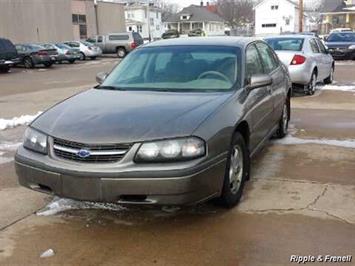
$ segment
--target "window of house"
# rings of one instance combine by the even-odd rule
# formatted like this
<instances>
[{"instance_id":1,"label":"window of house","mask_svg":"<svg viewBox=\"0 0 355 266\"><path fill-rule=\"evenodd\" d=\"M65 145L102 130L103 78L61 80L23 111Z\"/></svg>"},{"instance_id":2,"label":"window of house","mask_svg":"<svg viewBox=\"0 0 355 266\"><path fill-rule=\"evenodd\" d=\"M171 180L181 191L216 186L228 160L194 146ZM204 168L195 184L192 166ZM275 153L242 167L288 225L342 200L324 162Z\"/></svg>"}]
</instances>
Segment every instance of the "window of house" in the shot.
<instances>
[{"instance_id":1,"label":"window of house","mask_svg":"<svg viewBox=\"0 0 355 266\"><path fill-rule=\"evenodd\" d=\"M81 24L83 25L79 25L80 40L81 39L87 39L87 25L85 24Z\"/></svg>"},{"instance_id":2,"label":"window of house","mask_svg":"<svg viewBox=\"0 0 355 266\"><path fill-rule=\"evenodd\" d=\"M154 26L154 18L150 18L150 25L153 26Z\"/></svg>"},{"instance_id":3,"label":"window of house","mask_svg":"<svg viewBox=\"0 0 355 266\"><path fill-rule=\"evenodd\" d=\"M141 33L142 33L142 25L138 25L137 27L137 31Z\"/></svg>"},{"instance_id":4,"label":"window of house","mask_svg":"<svg viewBox=\"0 0 355 266\"><path fill-rule=\"evenodd\" d=\"M267 28L276 27L276 23L268 23L266 24L262 24L263 29L264 28Z\"/></svg>"},{"instance_id":5,"label":"window of house","mask_svg":"<svg viewBox=\"0 0 355 266\"><path fill-rule=\"evenodd\" d=\"M132 31L133 27L132 29L132 26L129 26L128 29L128 31Z\"/></svg>"},{"instance_id":6,"label":"window of house","mask_svg":"<svg viewBox=\"0 0 355 266\"><path fill-rule=\"evenodd\" d=\"M279 6L277 5L272 5L271 8L271 10L278 10Z\"/></svg>"},{"instance_id":7,"label":"window of house","mask_svg":"<svg viewBox=\"0 0 355 266\"><path fill-rule=\"evenodd\" d=\"M156 19L158 19L159 18L159 14L157 10L156 12Z\"/></svg>"},{"instance_id":8,"label":"window of house","mask_svg":"<svg viewBox=\"0 0 355 266\"><path fill-rule=\"evenodd\" d=\"M79 24L86 24L86 15L78 15Z\"/></svg>"}]
</instances>

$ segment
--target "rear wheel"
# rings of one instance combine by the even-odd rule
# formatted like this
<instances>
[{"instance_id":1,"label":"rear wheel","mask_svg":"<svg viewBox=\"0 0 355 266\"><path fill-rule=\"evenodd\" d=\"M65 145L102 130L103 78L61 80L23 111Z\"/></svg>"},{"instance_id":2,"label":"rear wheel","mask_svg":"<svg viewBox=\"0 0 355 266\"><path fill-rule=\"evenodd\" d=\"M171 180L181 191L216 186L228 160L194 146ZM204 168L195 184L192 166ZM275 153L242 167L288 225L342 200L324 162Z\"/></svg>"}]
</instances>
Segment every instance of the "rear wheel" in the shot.
<instances>
[{"instance_id":1,"label":"rear wheel","mask_svg":"<svg viewBox=\"0 0 355 266\"><path fill-rule=\"evenodd\" d=\"M82 52L80 52L80 60L85 60L86 58L85 54Z\"/></svg>"},{"instance_id":2,"label":"rear wheel","mask_svg":"<svg viewBox=\"0 0 355 266\"><path fill-rule=\"evenodd\" d=\"M244 139L240 133L236 132L233 138L228 157L224 179L224 182L222 190L222 194L219 200L222 205L229 208L234 206L238 204L241 198L244 187L245 181L246 181L249 169L249 160L250 160L247 147Z\"/></svg>"},{"instance_id":3,"label":"rear wheel","mask_svg":"<svg viewBox=\"0 0 355 266\"><path fill-rule=\"evenodd\" d=\"M310 82L309 83L306 87L306 89L305 93L309 95L314 95L314 94L316 90L317 79L317 75L316 71L313 71Z\"/></svg>"},{"instance_id":4,"label":"rear wheel","mask_svg":"<svg viewBox=\"0 0 355 266\"><path fill-rule=\"evenodd\" d=\"M284 104L281 118L280 118L278 130L277 129L276 136L278 138L283 138L287 135L288 129L289 120L290 114L289 115L290 106L290 102L289 97Z\"/></svg>"},{"instance_id":5,"label":"rear wheel","mask_svg":"<svg viewBox=\"0 0 355 266\"><path fill-rule=\"evenodd\" d=\"M47 69L48 68L52 66L54 64L51 62L45 62L44 65Z\"/></svg>"},{"instance_id":6,"label":"rear wheel","mask_svg":"<svg viewBox=\"0 0 355 266\"><path fill-rule=\"evenodd\" d=\"M126 55L126 50L124 48L120 47L121 48L117 48L117 56L120 58L124 58Z\"/></svg>"},{"instance_id":7,"label":"rear wheel","mask_svg":"<svg viewBox=\"0 0 355 266\"><path fill-rule=\"evenodd\" d=\"M330 75L324 80L325 85L326 84L330 84L333 83L334 75L334 65L331 69Z\"/></svg>"},{"instance_id":8,"label":"rear wheel","mask_svg":"<svg viewBox=\"0 0 355 266\"><path fill-rule=\"evenodd\" d=\"M34 64L31 58L30 57L26 57L23 59L23 63L24 67L30 69L28 68L33 68L34 66Z\"/></svg>"}]
</instances>

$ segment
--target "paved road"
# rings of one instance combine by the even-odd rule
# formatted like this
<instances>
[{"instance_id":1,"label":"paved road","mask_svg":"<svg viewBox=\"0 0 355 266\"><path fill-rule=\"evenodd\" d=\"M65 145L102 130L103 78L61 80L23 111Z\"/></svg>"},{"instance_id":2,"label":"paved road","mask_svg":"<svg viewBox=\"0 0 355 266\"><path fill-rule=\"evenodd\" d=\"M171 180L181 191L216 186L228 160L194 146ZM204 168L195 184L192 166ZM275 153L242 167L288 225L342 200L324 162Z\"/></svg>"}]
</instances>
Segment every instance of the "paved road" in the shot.
<instances>
[{"instance_id":1,"label":"paved road","mask_svg":"<svg viewBox=\"0 0 355 266\"><path fill-rule=\"evenodd\" d=\"M24 131L24 126L0 131L0 265L217 265L273 265L295 265L288 263L291 255L355 255L355 91L348 92L325 90L320 90L312 97L299 96L292 99L292 109L291 134L283 141L273 141L254 159L252 167L252 179L247 185L245 195L237 208L230 210L221 209L209 203L197 207L179 209L133 208L123 209L118 206L85 204L63 199L55 199L41 194L18 187L11 159ZM31 70L31 74L18 69L6 76L0 75L0 118L7 118L27 114L34 114L94 83L94 74L101 71L108 71L117 61L113 58L72 66L56 66L57 69L45 71ZM337 67L336 79L340 85L355 83L355 64L342 62ZM40 258L40 253L52 248L56 254L49 258ZM354 258L352 263L340 264L329 263L315 265L355 265ZM59 209L68 211L55 214ZM36 211L47 216L35 215Z\"/></svg>"}]
</instances>

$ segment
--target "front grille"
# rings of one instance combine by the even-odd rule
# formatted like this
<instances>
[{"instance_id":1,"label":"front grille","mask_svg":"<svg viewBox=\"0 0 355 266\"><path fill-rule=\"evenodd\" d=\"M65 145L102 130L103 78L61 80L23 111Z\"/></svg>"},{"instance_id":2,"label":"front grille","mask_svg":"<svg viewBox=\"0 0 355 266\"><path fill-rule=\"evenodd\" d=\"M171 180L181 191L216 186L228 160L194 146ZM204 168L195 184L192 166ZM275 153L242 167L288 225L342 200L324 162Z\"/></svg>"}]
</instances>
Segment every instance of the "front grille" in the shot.
<instances>
[{"instance_id":1,"label":"front grille","mask_svg":"<svg viewBox=\"0 0 355 266\"><path fill-rule=\"evenodd\" d=\"M125 155L131 147L133 145L127 144L86 144L75 142L54 138L53 141L53 149L56 156L64 159L69 160L80 162L91 163L112 163L120 161ZM85 150L91 154L86 157L82 157L78 155L80 150Z\"/></svg>"}]
</instances>

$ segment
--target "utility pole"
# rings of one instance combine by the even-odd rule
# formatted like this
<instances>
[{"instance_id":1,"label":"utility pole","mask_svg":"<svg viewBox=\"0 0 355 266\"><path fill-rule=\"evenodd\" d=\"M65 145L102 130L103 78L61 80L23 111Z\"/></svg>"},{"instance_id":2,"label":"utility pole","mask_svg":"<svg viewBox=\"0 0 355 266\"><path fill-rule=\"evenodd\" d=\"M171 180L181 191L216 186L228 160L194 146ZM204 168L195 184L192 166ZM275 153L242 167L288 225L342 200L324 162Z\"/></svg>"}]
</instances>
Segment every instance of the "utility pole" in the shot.
<instances>
[{"instance_id":1,"label":"utility pole","mask_svg":"<svg viewBox=\"0 0 355 266\"><path fill-rule=\"evenodd\" d=\"M304 11L304 7L303 0L299 0L299 32L303 32L303 25Z\"/></svg>"},{"instance_id":2,"label":"utility pole","mask_svg":"<svg viewBox=\"0 0 355 266\"><path fill-rule=\"evenodd\" d=\"M147 18L148 22L147 20L148 30L148 38L150 43L151 41L151 30L150 15L150 1L148 0L147 3L148 1L147 8Z\"/></svg>"},{"instance_id":3,"label":"utility pole","mask_svg":"<svg viewBox=\"0 0 355 266\"><path fill-rule=\"evenodd\" d=\"M95 16L95 20L97 35L101 34L99 32L99 26L98 11L98 5L97 0L94 0L94 8Z\"/></svg>"}]
</instances>

